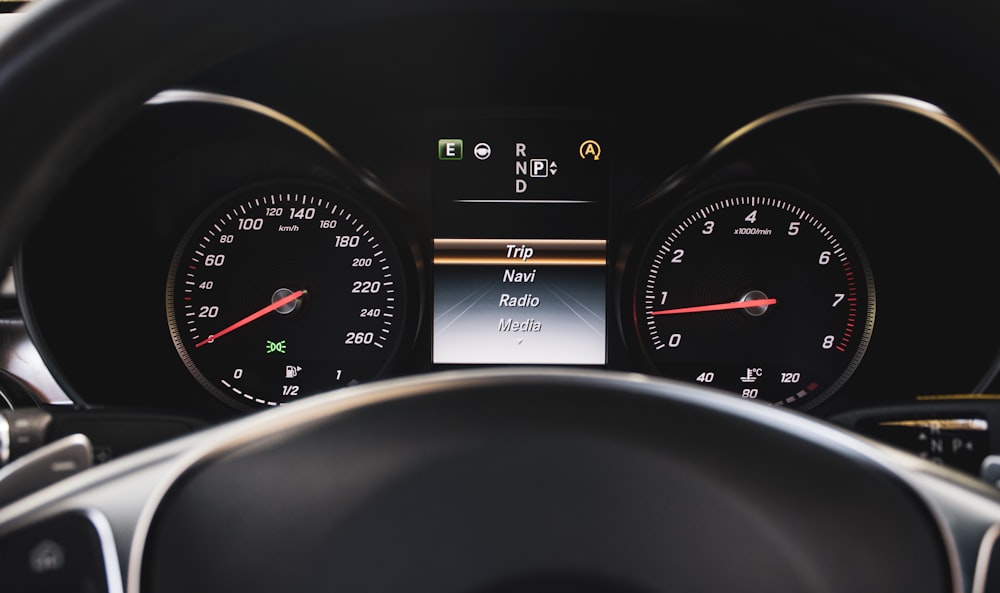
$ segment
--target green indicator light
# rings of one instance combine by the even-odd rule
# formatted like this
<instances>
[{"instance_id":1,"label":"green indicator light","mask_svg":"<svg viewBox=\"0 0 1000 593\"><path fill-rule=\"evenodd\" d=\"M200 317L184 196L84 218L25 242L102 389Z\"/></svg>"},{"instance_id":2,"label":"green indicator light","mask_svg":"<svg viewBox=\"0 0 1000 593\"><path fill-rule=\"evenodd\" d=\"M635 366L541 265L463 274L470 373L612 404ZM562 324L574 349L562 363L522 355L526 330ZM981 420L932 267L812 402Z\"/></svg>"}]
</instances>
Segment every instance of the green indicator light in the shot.
<instances>
[{"instance_id":1,"label":"green indicator light","mask_svg":"<svg viewBox=\"0 0 1000 593\"><path fill-rule=\"evenodd\" d=\"M439 139L438 144L438 154L439 160L462 160L463 156L463 139Z\"/></svg>"},{"instance_id":2,"label":"green indicator light","mask_svg":"<svg viewBox=\"0 0 1000 593\"><path fill-rule=\"evenodd\" d=\"M286 341L284 340L278 342L274 342L269 340L266 343L266 353L269 354L276 352L283 354L287 353L286 352Z\"/></svg>"}]
</instances>

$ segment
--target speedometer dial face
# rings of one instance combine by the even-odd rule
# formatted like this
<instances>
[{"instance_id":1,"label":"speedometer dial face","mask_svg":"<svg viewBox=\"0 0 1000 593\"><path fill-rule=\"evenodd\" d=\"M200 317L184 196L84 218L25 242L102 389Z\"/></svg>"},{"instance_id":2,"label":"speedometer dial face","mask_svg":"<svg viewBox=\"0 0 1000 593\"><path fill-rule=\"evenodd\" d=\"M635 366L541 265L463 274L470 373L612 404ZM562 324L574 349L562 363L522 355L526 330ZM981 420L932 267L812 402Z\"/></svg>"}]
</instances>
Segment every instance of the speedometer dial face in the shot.
<instances>
[{"instance_id":1,"label":"speedometer dial face","mask_svg":"<svg viewBox=\"0 0 1000 593\"><path fill-rule=\"evenodd\" d=\"M399 256L379 222L347 197L330 193L280 188L238 192L221 203L192 228L176 252L169 275L167 295L167 317L174 344L191 374L214 395L238 408L274 406L318 392L368 379L383 372L397 348L405 321L406 303L405 279Z\"/></svg>"},{"instance_id":2,"label":"speedometer dial face","mask_svg":"<svg viewBox=\"0 0 1000 593\"><path fill-rule=\"evenodd\" d=\"M660 374L724 389L745 398L802 408L811 407L833 394L849 377L862 358L873 328L875 305L873 282L864 255L848 229L813 201L784 189L757 193L724 193L698 201L662 228L641 261L635 291L633 316L637 333L650 362Z\"/></svg>"}]
</instances>

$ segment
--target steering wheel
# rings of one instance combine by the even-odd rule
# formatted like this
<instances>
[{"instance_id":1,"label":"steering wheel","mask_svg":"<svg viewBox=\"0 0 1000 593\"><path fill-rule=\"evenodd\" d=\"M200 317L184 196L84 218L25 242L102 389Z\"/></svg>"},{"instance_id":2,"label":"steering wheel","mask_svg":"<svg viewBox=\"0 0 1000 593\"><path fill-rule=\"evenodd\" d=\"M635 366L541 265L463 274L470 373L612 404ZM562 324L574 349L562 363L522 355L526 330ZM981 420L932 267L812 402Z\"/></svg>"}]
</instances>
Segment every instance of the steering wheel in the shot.
<instances>
[{"instance_id":1,"label":"steering wheel","mask_svg":"<svg viewBox=\"0 0 1000 593\"><path fill-rule=\"evenodd\" d=\"M991 583L988 570L1000 511L1000 497L994 487L797 413L741 401L721 392L635 374L573 369L503 368L441 372L347 388L249 416L104 464L0 509L0 550L26 532L78 512L94 526L109 589L129 592L320 590L388 592L654 591L981 591ZM229 0L179 0L174 2L42 0L0 46L0 148L0 262L9 258L49 199L77 166L155 92L209 64L313 22L461 8L462 2L340 2L298 0L282 3L279 24L272 4ZM898 37L918 37L929 23L954 60L975 49L1000 57L992 32L978 26L957 45L953 24L999 22L990 5L963 2L961 15L933 20L926 7L913 9L911 30L896 30ZM871 29L899 7L868 3L850 8L871 17ZM532 9L600 9L600 4L530 2ZM616 10L668 10L630 1ZM777 16L796 9L780 2L763 7Z\"/></svg>"}]
</instances>

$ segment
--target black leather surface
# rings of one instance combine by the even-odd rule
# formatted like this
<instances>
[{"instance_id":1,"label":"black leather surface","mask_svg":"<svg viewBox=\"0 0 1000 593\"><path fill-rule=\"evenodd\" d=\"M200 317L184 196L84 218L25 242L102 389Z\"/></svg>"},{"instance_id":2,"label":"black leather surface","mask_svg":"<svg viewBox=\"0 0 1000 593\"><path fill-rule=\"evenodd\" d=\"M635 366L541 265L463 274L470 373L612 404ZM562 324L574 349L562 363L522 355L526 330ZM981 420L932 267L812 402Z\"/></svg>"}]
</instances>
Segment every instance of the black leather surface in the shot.
<instances>
[{"instance_id":1,"label":"black leather surface","mask_svg":"<svg viewBox=\"0 0 1000 593\"><path fill-rule=\"evenodd\" d=\"M257 440L182 476L167 495L152 524L142 571L144 590L156 593L237 590L249 593L281 590L398 592L540 591L544 590L805 592L946 591L950 586L945 552L932 516L910 489L874 464L714 406L711 394L703 405L691 401L691 390L659 386L564 376L560 379L531 376L443 381L419 395L349 411L310 427Z\"/></svg>"}]
</instances>

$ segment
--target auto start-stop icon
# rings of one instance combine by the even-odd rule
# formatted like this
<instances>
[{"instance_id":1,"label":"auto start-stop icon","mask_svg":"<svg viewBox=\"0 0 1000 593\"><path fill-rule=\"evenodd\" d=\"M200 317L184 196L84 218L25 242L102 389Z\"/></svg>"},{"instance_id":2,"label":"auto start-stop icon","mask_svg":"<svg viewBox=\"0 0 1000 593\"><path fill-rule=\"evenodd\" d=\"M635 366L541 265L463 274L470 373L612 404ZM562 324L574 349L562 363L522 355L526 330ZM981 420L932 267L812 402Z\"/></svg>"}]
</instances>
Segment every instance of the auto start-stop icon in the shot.
<instances>
[{"instance_id":1,"label":"auto start-stop icon","mask_svg":"<svg viewBox=\"0 0 1000 593\"><path fill-rule=\"evenodd\" d=\"M473 153L476 158L480 160L485 160L489 158L492 153L492 148L488 143L482 142L477 144L474 148Z\"/></svg>"}]
</instances>

